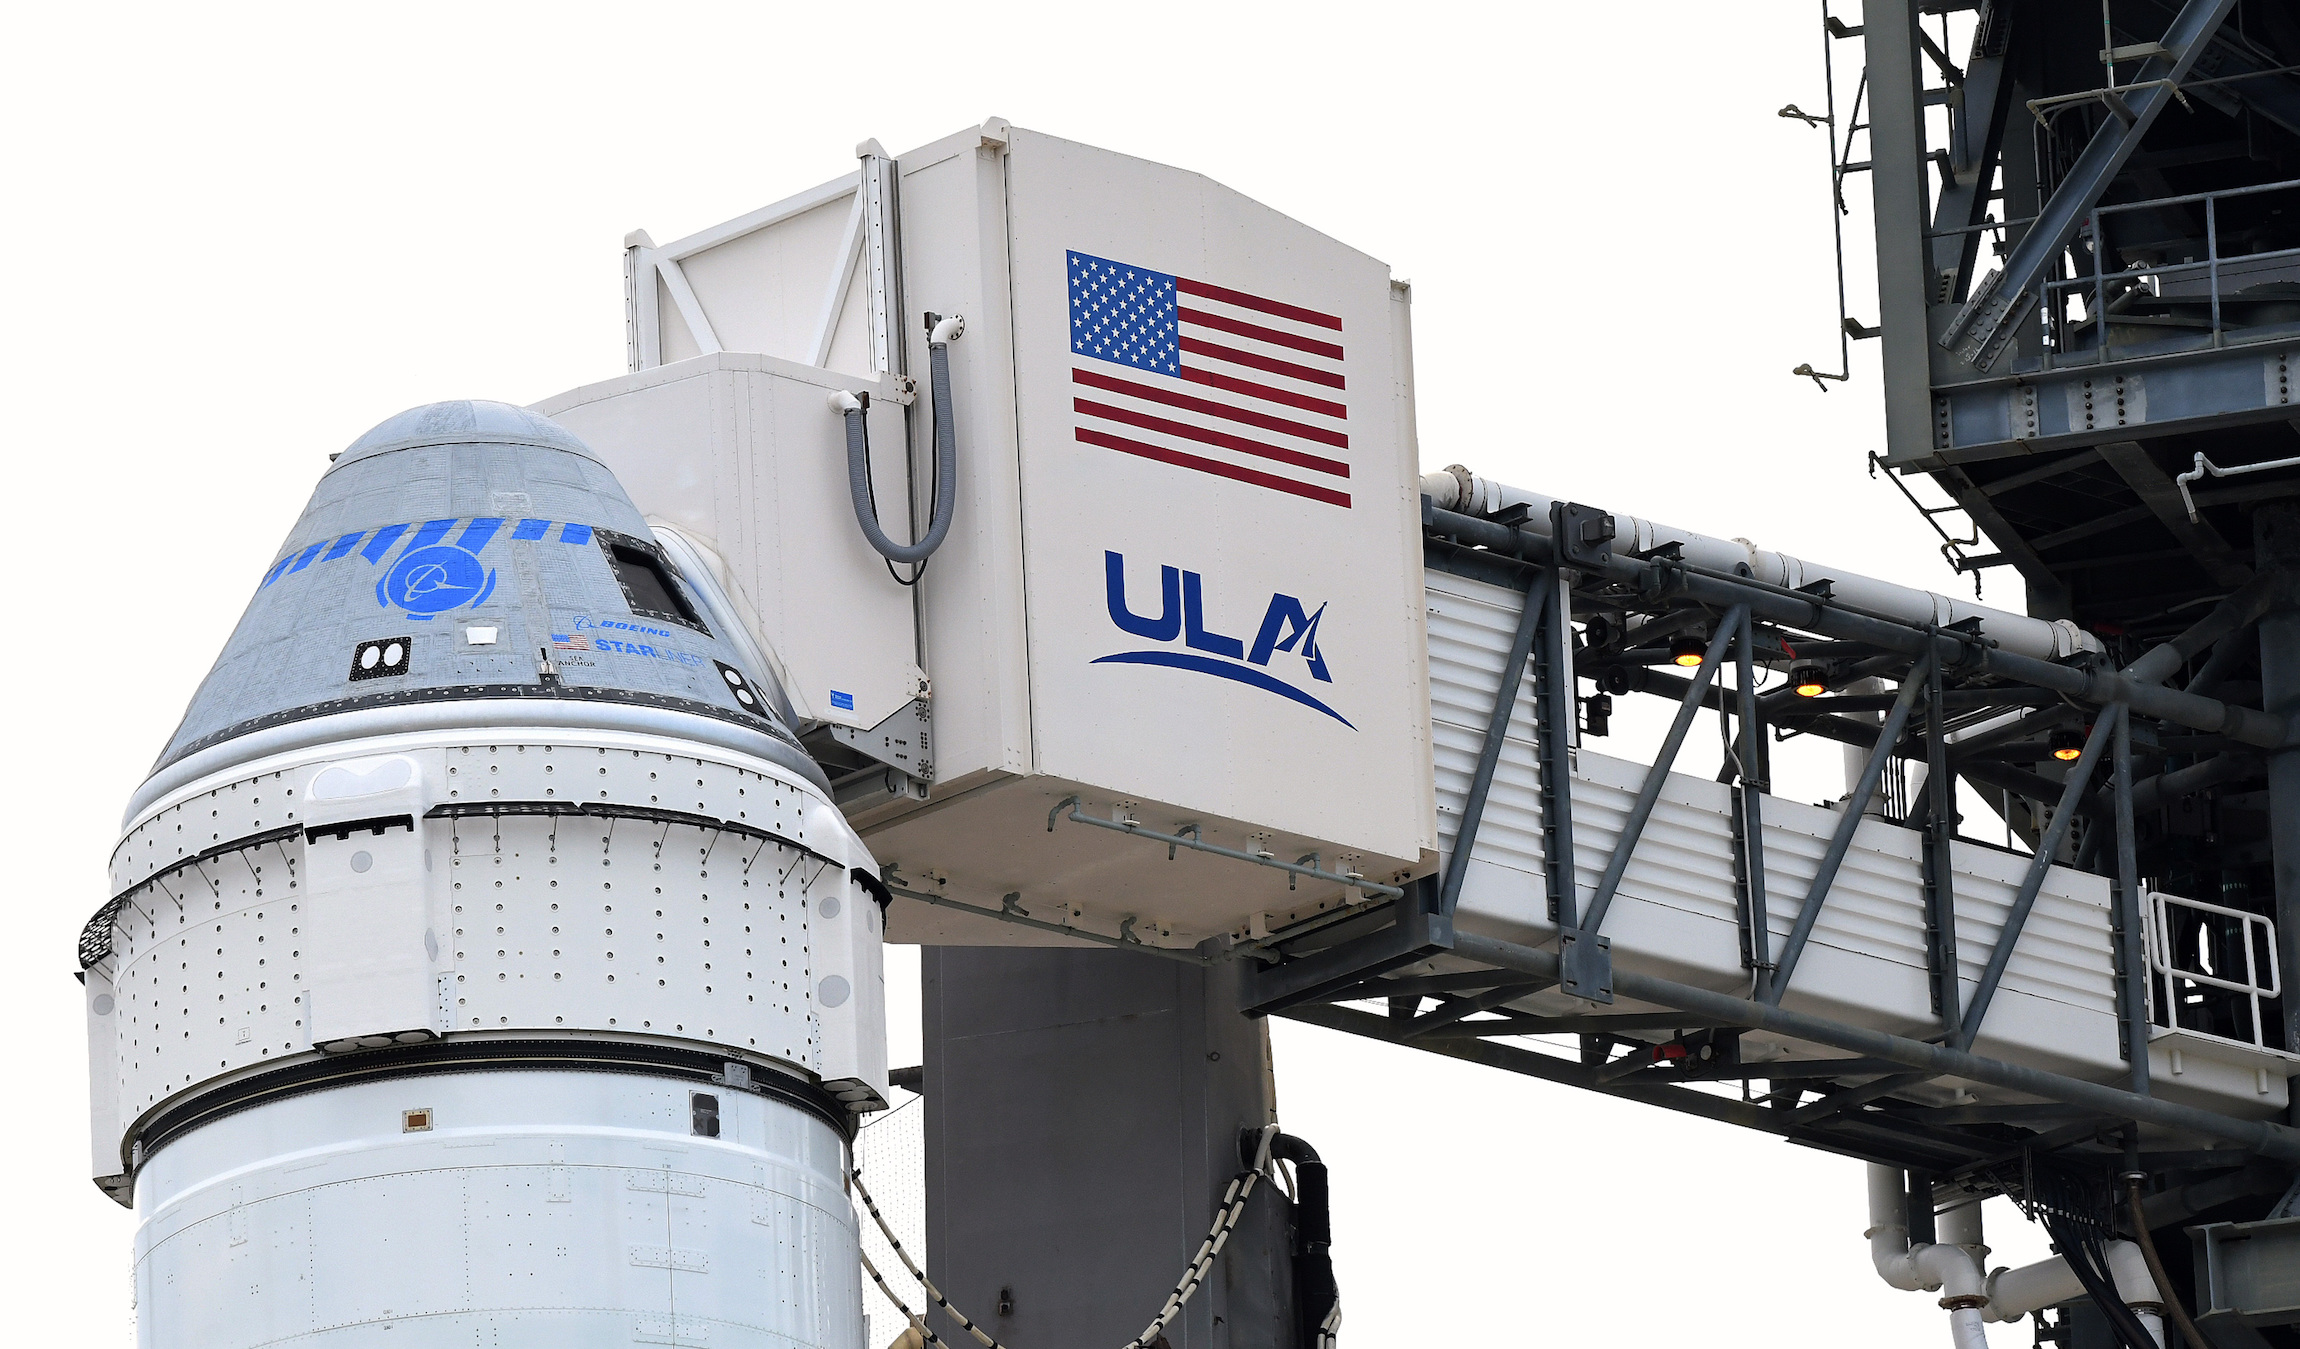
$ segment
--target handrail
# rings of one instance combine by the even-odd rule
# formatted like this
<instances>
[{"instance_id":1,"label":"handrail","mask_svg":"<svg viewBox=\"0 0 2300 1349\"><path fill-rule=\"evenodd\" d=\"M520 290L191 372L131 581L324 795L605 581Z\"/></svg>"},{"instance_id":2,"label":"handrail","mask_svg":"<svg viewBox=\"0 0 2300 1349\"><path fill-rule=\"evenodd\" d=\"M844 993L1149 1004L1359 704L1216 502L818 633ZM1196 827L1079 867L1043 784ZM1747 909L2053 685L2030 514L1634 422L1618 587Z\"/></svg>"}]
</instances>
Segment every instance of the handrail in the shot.
<instances>
[{"instance_id":1,"label":"handrail","mask_svg":"<svg viewBox=\"0 0 2300 1349\"><path fill-rule=\"evenodd\" d=\"M2107 282L2113 278L2161 277L2202 271L2207 278L2205 294L2199 297L2210 304L2209 343L2202 349L2218 351L2229 345L2223 311L2222 272L2225 265L2238 262L2251 266L2300 256L2300 249L2284 249L2225 258L2219 252L2218 211L2222 200L2300 189L2300 178L2129 202L2096 204L2088 214L2093 241L2091 270L2085 274L2041 281L2039 308L2047 341L2041 353L2044 369L2109 365L2113 359L2113 315L2108 312ZM2205 211L2205 256L2202 260L2122 269L2112 273L2106 269L2106 219L2115 215L2202 203ZM2065 296L2086 292L2092 296L2085 320L2098 326L2088 360L2072 360L2066 344L2071 321L2061 312Z\"/></svg>"},{"instance_id":2,"label":"handrail","mask_svg":"<svg viewBox=\"0 0 2300 1349\"><path fill-rule=\"evenodd\" d=\"M2267 184L2253 184L2170 197L2154 198L2136 202L2105 203L2095 208L2093 215L2105 215L2191 204L2223 198L2300 188L2300 179L2289 179Z\"/></svg>"},{"instance_id":3,"label":"handrail","mask_svg":"<svg viewBox=\"0 0 2300 1349\"><path fill-rule=\"evenodd\" d=\"M2160 984L2166 1027L2266 1049L2264 1000L2282 997L2281 972L2277 960L2275 923L2265 915L2156 891L2151 894L2146 949L2153 995ZM2245 968L2243 981L2184 966L2172 944L2172 912L2174 906L2218 917L2238 920L2244 947ZM2181 1025L2178 1000L2181 983L2244 995L2250 1010L2251 1033L2248 1041ZM2266 983L2262 982L2254 929L2265 932L2268 969Z\"/></svg>"},{"instance_id":4,"label":"handrail","mask_svg":"<svg viewBox=\"0 0 2300 1349\"><path fill-rule=\"evenodd\" d=\"M2232 258L2213 258L2132 268L2103 274L2111 278L2161 277L2178 273L2195 272L2210 274L2217 266L2239 261L2247 263L2293 258L2300 259L2300 248L2289 248L2242 255ZM2092 284L2092 278L2087 276L2046 282L2048 290L2061 291ZM2204 296L2184 297L2173 298L2204 298Z\"/></svg>"}]
</instances>

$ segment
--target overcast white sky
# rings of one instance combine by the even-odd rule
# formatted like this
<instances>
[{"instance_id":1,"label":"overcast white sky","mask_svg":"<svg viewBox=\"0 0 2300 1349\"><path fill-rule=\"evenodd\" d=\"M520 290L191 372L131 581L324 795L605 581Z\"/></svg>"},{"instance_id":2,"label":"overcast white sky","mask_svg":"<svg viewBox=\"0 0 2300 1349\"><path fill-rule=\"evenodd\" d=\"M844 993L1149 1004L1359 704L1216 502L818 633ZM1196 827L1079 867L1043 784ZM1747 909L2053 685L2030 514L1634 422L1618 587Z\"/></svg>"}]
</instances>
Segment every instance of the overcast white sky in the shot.
<instances>
[{"instance_id":1,"label":"overcast white sky","mask_svg":"<svg viewBox=\"0 0 2300 1349\"><path fill-rule=\"evenodd\" d=\"M989 117L1199 170L1386 260L1412 282L1424 464L1467 462L1492 477L1915 584L1958 589L1922 523L1862 459L1882 444L1874 346L1856 349L1852 384L1823 395L1789 368L1836 359L1822 134L1775 112L1822 102L1814 3L1276 5L1232 2L1145 8L1023 4L23 6L11 12L0 80L7 255L16 259L1 360L15 592L4 781L14 975L0 986L17 1105L0 1112L0 1149L13 1175L0 1234L0 1298L17 1344L128 1345L131 1219L86 1183L85 1060L71 938L98 903L121 810L333 451L400 408L454 396L527 402L622 371L621 238L640 225L666 240L844 172L865 136L898 151ZM1283 1120L1330 1159L1350 1345L1524 1342L1919 1346L1945 1335L1931 1298L1887 1291L1867 1268L1859 1165L1773 1140L1282 1022L1275 1029ZM1854 311L1870 321L1864 184L1856 184ZM2009 1213L1992 1215L2004 1264L2042 1254ZM896 1005L898 1061L916 1061L915 991ZM1824 762L1797 795L1834 795ZM2029 1343L2025 1327L1996 1327L1999 1349ZM2008 578L1988 598L2019 608Z\"/></svg>"}]
</instances>

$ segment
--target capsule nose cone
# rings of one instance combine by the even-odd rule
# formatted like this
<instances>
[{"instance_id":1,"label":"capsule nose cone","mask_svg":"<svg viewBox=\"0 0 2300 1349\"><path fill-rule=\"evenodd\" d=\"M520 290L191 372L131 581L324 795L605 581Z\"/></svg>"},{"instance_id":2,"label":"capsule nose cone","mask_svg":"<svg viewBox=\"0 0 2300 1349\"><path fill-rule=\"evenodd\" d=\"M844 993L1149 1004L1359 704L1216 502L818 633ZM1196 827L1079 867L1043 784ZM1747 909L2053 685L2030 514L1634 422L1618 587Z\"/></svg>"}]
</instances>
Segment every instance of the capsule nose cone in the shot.
<instances>
[{"instance_id":1,"label":"capsule nose cone","mask_svg":"<svg viewBox=\"0 0 2300 1349\"><path fill-rule=\"evenodd\" d=\"M542 416L506 403L462 399L409 409L382 422L336 458L260 582L240 622L136 801L140 805L183 779L306 734L288 728L354 716L372 728L534 721L616 727L682 717L680 735L725 740L828 788L827 782L753 683L769 676L745 663L733 640L737 619L716 610L664 550L612 474L573 434Z\"/></svg>"},{"instance_id":2,"label":"capsule nose cone","mask_svg":"<svg viewBox=\"0 0 2300 1349\"><path fill-rule=\"evenodd\" d=\"M596 456L579 438L546 417L511 404L489 400L451 400L413 407L381 422L352 443L335 459L336 468L376 454L434 444L507 443L541 446L569 451L596 460Z\"/></svg>"}]
</instances>

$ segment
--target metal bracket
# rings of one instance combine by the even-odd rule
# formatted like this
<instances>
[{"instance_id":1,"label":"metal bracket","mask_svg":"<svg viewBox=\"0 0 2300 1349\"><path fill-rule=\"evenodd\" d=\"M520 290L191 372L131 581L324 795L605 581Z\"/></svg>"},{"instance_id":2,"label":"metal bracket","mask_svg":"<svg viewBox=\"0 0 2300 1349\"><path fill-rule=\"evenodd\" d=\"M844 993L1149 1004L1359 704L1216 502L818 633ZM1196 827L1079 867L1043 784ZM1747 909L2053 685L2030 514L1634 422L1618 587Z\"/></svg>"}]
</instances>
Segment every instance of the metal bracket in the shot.
<instances>
[{"instance_id":1,"label":"metal bracket","mask_svg":"<svg viewBox=\"0 0 2300 1349\"><path fill-rule=\"evenodd\" d=\"M1616 522L1611 512L1577 503L1558 501L1551 505L1552 535L1560 564L1569 567L1595 569L1607 567L1612 559L1612 541L1616 536Z\"/></svg>"},{"instance_id":2,"label":"metal bracket","mask_svg":"<svg viewBox=\"0 0 2300 1349\"><path fill-rule=\"evenodd\" d=\"M822 734L868 760L895 769L923 784L934 781L932 750L932 717L930 701L918 697L867 730L833 725L821 727Z\"/></svg>"},{"instance_id":3,"label":"metal bracket","mask_svg":"<svg viewBox=\"0 0 2300 1349\"><path fill-rule=\"evenodd\" d=\"M1415 881L1416 900L1395 905L1396 922L1371 932L1248 975L1242 994L1242 1010L1251 1015L1263 1015L1319 1000L1372 978L1442 953L1454 946L1455 936L1450 916L1434 913L1436 877Z\"/></svg>"},{"instance_id":4,"label":"metal bracket","mask_svg":"<svg viewBox=\"0 0 2300 1349\"><path fill-rule=\"evenodd\" d=\"M1609 937L1576 929L1565 929L1560 932L1559 988L1566 994L1592 1002L1609 1004L1614 1001L1613 972Z\"/></svg>"},{"instance_id":5,"label":"metal bracket","mask_svg":"<svg viewBox=\"0 0 2300 1349\"><path fill-rule=\"evenodd\" d=\"M2196 1323L2221 1344L2264 1348L2269 1343L2260 1330L2300 1323L2300 1219L2283 1218L2249 1223L2215 1223L2189 1229L2196 1258Z\"/></svg>"}]
</instances>

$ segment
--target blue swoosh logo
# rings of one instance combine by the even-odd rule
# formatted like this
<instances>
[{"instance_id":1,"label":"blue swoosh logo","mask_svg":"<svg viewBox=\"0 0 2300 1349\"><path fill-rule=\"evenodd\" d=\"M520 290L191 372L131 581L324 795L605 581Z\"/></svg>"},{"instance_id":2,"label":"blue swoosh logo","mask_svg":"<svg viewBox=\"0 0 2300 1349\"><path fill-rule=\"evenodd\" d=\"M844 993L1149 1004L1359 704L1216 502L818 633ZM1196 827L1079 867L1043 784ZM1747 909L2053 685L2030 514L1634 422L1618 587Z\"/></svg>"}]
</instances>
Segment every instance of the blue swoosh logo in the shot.
<instances>
[{"instance_id":1,"label":"blue swoosh logo","mask_svg":"<svg viewBox=\"0 0 2300 1349\"><path fill-rule=\"evenodd\" d=\"M1161 666L1204 673L1248 685L1278 695L1327 715L1353 730L1355 726L1329 706L1309 694L1255 668L1183 652L1146 650L1119 653L1099 658L1089 663L1125 663Z\"/></svg>"}]
</instances>

